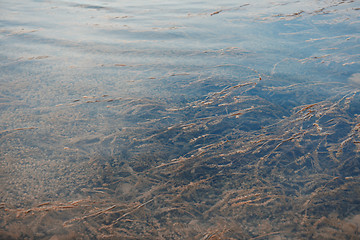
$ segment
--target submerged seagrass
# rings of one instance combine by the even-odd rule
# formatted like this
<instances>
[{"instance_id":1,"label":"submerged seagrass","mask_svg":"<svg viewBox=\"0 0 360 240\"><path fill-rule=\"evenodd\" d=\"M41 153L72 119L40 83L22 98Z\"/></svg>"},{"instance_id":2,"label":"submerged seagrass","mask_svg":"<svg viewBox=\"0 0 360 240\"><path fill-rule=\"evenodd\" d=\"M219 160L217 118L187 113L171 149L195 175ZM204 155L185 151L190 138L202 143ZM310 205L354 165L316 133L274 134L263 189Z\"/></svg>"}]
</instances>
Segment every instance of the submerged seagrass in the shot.
<instances>
[{"instance_id":1,"label":"submerged seagrass","mask_svg":"<svg viewBox=\"0 0 360 240\"><path fill-rule=\"evenodd\" d=\"M81 1L55 2L22 1L4 1L2 8L0 64L0 151L1 173L0 238L17 239L357 239L360 227L360 112L358 3L351 1L279 1L275 3L266 0L255 3L225 1L220 5L198 2L170 0L167 4L155 1L119 3L98 0L86 5Z\"/></svg>"}]
</instances>

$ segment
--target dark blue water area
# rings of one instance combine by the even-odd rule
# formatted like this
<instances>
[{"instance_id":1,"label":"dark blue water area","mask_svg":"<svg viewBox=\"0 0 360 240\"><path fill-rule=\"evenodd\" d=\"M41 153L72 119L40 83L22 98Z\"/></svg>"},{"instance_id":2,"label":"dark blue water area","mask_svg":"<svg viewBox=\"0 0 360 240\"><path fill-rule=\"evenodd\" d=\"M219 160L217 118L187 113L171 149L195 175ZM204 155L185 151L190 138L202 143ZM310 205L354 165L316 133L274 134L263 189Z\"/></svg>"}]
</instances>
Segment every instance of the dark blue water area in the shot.
<instances>
[{"instance_id":1,"label":"dark blue water area","mask_svg":"<svg viewBox=\"0 0 360 240\"><path fill-rule=\"evenodd\" d=\"M202 1L27 1L18 0L0 2L0 239L357 239L360 226L360 141L359 4L355 1L291 1L224 1L217 3Z\"/></svg>"}]
</instances>

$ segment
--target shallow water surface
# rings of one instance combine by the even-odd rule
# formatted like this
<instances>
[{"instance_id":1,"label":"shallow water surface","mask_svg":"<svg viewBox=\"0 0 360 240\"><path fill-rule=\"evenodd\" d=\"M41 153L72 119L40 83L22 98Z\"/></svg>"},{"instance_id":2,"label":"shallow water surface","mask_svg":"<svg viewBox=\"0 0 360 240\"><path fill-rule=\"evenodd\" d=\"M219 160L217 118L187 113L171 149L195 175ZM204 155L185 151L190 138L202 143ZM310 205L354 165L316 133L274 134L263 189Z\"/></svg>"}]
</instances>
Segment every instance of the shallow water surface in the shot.
<instances>
[{"instance_id":1,"label":"shallow water surface","mask_svg":"<svg viewBox=\"0 0 360 240\"><path fill-rule=\"evenodd\" d=\"M107 1L103 0L83 1L5 1L0 2L0 192L0 239L357 239L360 227L360 141L359 2L350 0L262 1L253 2L225 0L215 4L204 1Z\"/></svg>"}]
</instances>

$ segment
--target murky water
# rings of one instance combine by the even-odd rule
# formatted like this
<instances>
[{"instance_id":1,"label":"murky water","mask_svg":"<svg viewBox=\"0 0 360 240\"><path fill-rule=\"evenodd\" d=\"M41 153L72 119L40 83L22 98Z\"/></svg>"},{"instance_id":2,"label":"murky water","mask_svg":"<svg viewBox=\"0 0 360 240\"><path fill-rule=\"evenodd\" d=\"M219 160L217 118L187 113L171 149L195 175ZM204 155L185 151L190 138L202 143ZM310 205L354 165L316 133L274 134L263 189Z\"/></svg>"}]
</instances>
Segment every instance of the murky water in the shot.
<instances>
[{"instance_id":1,"label":"murky water","mask_svg":"<svg viewBox=\"0 0 360 240\"><path fill-rule=\"evenodd\" d=\"M0 239L303 239L357 239L360 232L360 84L359 60L360 4L352 0L260 1L222 1L218 3L205 1L114 1L110 0L76 1L0 1L0 178L1 204Z\"/></svg>"}]
</instances>

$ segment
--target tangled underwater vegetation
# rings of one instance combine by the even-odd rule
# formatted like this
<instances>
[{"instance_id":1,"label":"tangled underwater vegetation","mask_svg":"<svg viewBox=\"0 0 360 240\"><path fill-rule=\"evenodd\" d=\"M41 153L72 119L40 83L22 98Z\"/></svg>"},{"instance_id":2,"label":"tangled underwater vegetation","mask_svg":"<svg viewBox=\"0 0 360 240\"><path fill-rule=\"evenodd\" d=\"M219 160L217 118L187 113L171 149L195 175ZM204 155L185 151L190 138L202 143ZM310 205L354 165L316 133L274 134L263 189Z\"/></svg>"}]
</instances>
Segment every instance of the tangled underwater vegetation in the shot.
<instances>
[{"instance_id":1,"label":"tangled underwater vegetation","mask_svg":"<svg viewBox=\"0 0 360 240\"><path fill-rule=\"evenodd\" d=\"M270 60L263 57L264 53L233 47L217 49L183 51L180 59L195 58L187 64L161 65L130 62L133 57L152 55L154 50L125 50L121 53L130 55L126 63L85 63L91 66L82 70L81 62L74 66L56 66L57 57L44 55L18 59L13 62L2 60L1 70L3 74L0 93L1 123L0 137L1 167L0 239L274 239L358 239L360 232L360 92L357 54L352 54L358 47L358 34L333 36L331 31L328 37L297 40L318 48L324 55L281 56L268 67L264 67ZM320 1L324 7L310 11L298 11L266 16L254 22L288 25L297 30L316 17L305 33L341 23L352 25L353 18L343 19L343 12L358 12L355 1ZM186 15L185 21L223 17L224 25L237 23L236 15L253 4L244 4L239 7L216 9ZM78 10L99 14L103 11L115 12L108 7L79 4L70 6ZM107 45L90 54L109 54L117 49ZM180 55L176 49L161 52L163 58ZM25 31L8 33L7 38L13 37L37 33ZM20 69L17 80L10 80L15 70ZM115 21L132 17L106 17ZM74 43L66 42L67 47L79 47ZM92 49L93 45L83 45L79 48ZM30 74L32 83L22 79ZM305 23L296 21L306 15ZM284 36L303 34L285 32ZM206 64L195 63L197 59L204 60ZM191 30L182 30L186 34L194 34ZM56 78L56 83L48 82L51 77ZM124 81L117 81L119 73Z\"/></svg>"}]
</instances>

